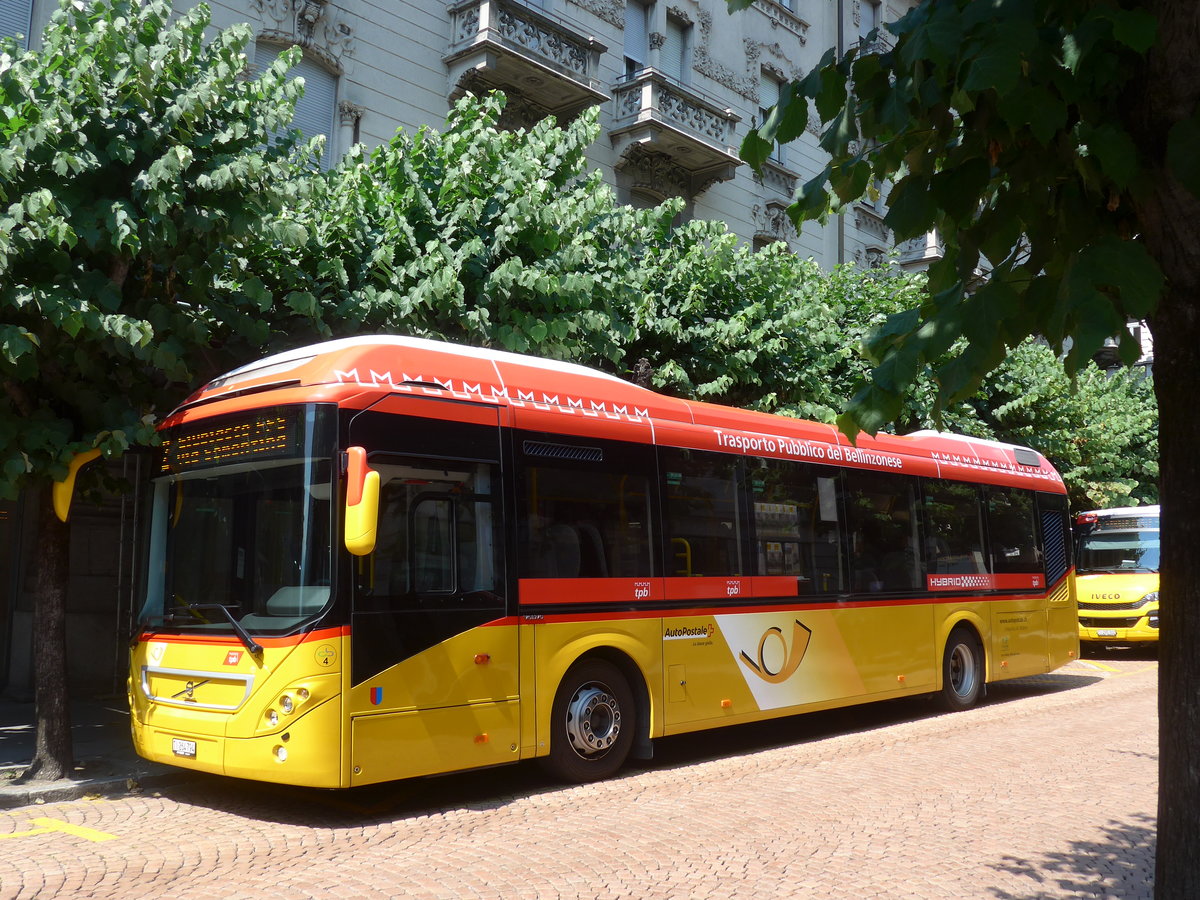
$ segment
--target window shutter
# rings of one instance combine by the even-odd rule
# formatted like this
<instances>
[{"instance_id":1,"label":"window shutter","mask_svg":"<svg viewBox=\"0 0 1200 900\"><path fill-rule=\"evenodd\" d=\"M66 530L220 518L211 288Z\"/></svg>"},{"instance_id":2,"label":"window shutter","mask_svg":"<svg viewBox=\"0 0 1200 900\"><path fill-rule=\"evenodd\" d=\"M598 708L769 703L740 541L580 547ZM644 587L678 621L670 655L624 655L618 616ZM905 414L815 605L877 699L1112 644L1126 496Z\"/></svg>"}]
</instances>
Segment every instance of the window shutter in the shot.
<instances>
[{"instance_id":1,"label":"window shutter","mask_svg":"<svg viewBox=\"0 0 1200 900\"><path fill-rule=\"evenodd\" d=\"M32 0L0 0L0 37L15 37L18 33L24 36L22 45L28 48L31 28L31 20Z\"/></svg>"},{"instance_id":2,"label":"window shutter","mask_svg":"<svg viewBox=\"0 0 1200 900\"><path fill-rule=\"evenodd\" d=\"M309 58L302 58L289 75L304 78L304 96L297 102L292 126L299 130L307 139L323 134L326 138L326 146L320 164L322 169L329 169L333 159L334 112L336 103L337 77ZM264 70L287 48L276 45L259 43L256 47L254 66L256 72Z\"/></svg>"},{"instance_id":3,"label":"window shutter","mask_svg":"<svg viewBox=\"0 0 1200 900\"><path fill-rule=\"evenodd\" d=\"M627 61L633 63L633 69L637 70L645 67L647 63L648 47L647 8L640 3L631 1L626 4L625 19L624 50Z\"/></svg>"},{"instance_id":4,"label":"window shutter","mask_svg":"<svg viewBox=\"0 0 1200 900\"><path fill-rule=\"evenodd\" d=\"M764 76L760 84L760 125L765 123L770 108L778 104L783 84L772 77L767 77L764 72ZM780 165L785 165L784 158L784 145L776 141L768 158Z\"/></svg>"},{"instance_id":5,"label":"window shutter","mask_svg":"<svg viewBox=\"0 0 1200 900\"><path fill-rule=\"evenodd\" d=\"M668 17L666 27L666 34L661 57L663 71L669 76L679 82L684 82L687 32L686 26Z\"/></svg>"}]
</instances>

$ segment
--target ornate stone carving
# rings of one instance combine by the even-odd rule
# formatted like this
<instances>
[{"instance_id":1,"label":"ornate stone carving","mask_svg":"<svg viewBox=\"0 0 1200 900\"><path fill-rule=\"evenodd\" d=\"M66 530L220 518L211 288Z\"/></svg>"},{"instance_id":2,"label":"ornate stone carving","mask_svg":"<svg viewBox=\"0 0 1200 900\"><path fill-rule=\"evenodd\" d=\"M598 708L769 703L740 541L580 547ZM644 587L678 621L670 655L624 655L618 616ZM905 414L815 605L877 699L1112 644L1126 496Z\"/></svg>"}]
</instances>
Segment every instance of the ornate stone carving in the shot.
<instances>
[{"instance_id":1,"label":"ornate stone carving","mask_svg":"<svg viewBox=\"0 0 1200 900\"><path fill-rule=\"evenodd\" d=\"M634 146L626 152L618 167L629 180L631 189L648 191L662 197L676 196L691 199L691 179L689 174L666 155Z\"/></svg>"},{"instance_id":2,"label":"ornate stone carving","mask_svg":"<svg viewBox=\"0 0 1200 900\"><path fill-rule=\"evenodd\" d=\"M755 0L754 7L763 13L771 23L773 29L781 28L791 33L803 46L807 41L808 23L780 5L764 0Z\"/></svg>"},{"instance_id":3,"label":"ornate stone carving","mask_svg":"<svg viewBox=\"0 0 1200 900\"><path fill-rule=\"evenodd\" d=\"M366 111L365 107L350 102L342 99L338 104L339 121L343 125L352 126L359 122L362 118Z\"/></svg>"},{"instance_id":4,"label":"ornate stone carving","mask_svg":"<svg viewBox=\"0 0 1200 900\"><path fill-rule=\"evenodd\" d=\"M504 38L534 54L549 60L584 79L590 76L590 54L587 44L563 31L544 26L533 19L520 16L520 7L500 7L496 31Z\"/></svg>"},{"instance_id":5,"label":"ornate stone carving","mask_svg":"<svg viewBox=\"0 0 1200 900\"><path fill-rule=\"evenodd\" d=\"M757 102L758 82L758 73L751 60L747 58L746 71L741 75L713 59L708 49L714 19L710 13L702 10L697 13L699 29L699 37L693 50L693 65L694 69L752 102Z\"/></svg>"},{"instance_id":6,"label":"ornate stone carving","mask_svg":"<svg viewBox=\"0 0 1200 900\"><path fill-rule=\"evenodd\" d=\"M527 130L550 115L549 111L522 93L509 89L506 93L506 103L498 121L498 125L501 129L512 131L523 129Z\"/></svg>"},{"instance_id":7,"label":"ornate stone carving","mask_svg":"<svg viewBox=\"0 0 1200 900\"><path fill-rule=\"evenodd\" d=\"M694 25L694 19L689 11L677 6L670 6L668 9L668 15L677 20L688 25Z\"/></svg>"},{"instance_id":8,"label":"ornate stone carving","mask_svg":"<svg viewBox=\"0 0 1200 900\"><path fill-rule=\"evenodd\" d=\"M340 21L341 11L326 0L252 0L252 6L259 12L263 27L259 35L262 39L285 45L299 44L310 55L320 60L329 70L338 75L345 74L347 61L353 56L354 42L352 28Z\"/></svg>"},{"instance_id":9,"label":"ornate stone carving","mask_svg":"<svg viewBox=\"0 0 1200 900\"><path fill-rule=\"evenodd\" d=\"M882 217L877 213L859 204L855 211L855 225L857 229L885 243L891 244L891 231L884 223Z\"/></svg>"},{"instance_id":10,"label":"ornate stone carving","mask_svg":"<svg viewBox=\"0 0 1200 900\"><path fill-rule=\"evenodd\" d=\"M819 114L816 110L815 105L810 105L808 118L805 130L811 134L819 138L822 136L822 125Z\"/></svg>"},{"instance_id":11,"label":"ornate stone carving","mask_svg":"<svg viewBox=\"0 0 1200 900\"><path fill-rule=\"evenodd\" d=\"M311 40L318 24L323 16L328 0L296 0L297 11L296 22L296 28L298 33Z\"/></svg>"},{"instance_id":12,"label":"ornate stone carving","mask_svg":"<svg viewBox=\"0 0 1200 900\"><path fill-rule=\"evenodd\" d=\"M616 107L615 121L634 118L656 107L660 117L671 124L688 130L707 138L719 146L727 146L732 142L734 122L739 118L728 110L720 110L690 94L686 89L657 74L650 75L615 87L613 94Z\"/></svg>"},{"instance_id":13,"label":"ornate stone carving","mask_svg":"<svg viewBox=\"0 0 1200 900\"><path fill-rule=\"evenodd\" d=\"M780 67L770 62L764 62L761 66L761 70L773 79L779 82L789 81L788 77Z\"/></svg>"},{"instance_id":14,"label":"ornate stone carving","mask_svg":"<svg viewBox=\"0 0 1200 900\"><path fill-rule=\"evenodd\" d=\"M665 34L658 32L651 32L648 36L649 49L654 50L661 50L667 40Z\"/></svg>"},{"instance_id":15,"label":"ornate stone carving","mask_svg":"<svg viewBox=\"0 0 1200 900\"><path fill-rule=\"evenodd\" d=\"M490 6L489 25L492 32L504 42L518 48L534 58L546 62L586 83L594 78L598 62L598 54L593 42L588 38L570 31L538 16L518 3L492 2ZM478 0L474 3L457 5L452 12L452 47L468 46L479 38L483 19L481 10L484 0Z\"/></svg>"},{"instance_id":16,"label":"ornate stone carving","mask_svg":"<svg viewBox=\"0 0 1200 900\"><path fill-rule=\"evenodd\" d=\"M624 15L625 3L621 0L569 0L574 4L590 12L611 25L623 30L624 26Z\"/></svg>"},{"instance_id":17,"label":"ornate stone carving","mask_svg":"<svg viewBox=\"0 0 1200 900\"><path fill-rule=\"evenodd\" d=\"M666 118L673 122L721 143L729 143L731 123L728 119L672 90L663 84L659 98L659 111Z\"/></svg>"},{"instance_id":18,"label":"ornate stone carving","mask_svg":"<svg viewBox=\"0 0 1200 900\"><path fill-rule=\"evenodd\" d=\"M752 214L756 238L789 242L799 236L787 212L786 204L770 201L765 204L758 204L753 207Z\"/></svg>"},{"instance_id":19,"label":"ornate stone carving","mask_svg":"<svg viewBox=\"0 0 1200 900\"><path fill-rule=\"evenodd\" d=\"M472 40L480 31L480 10L478 5L473 5L457 11L453 18L454 30L451 44L457 44Z\"/></svg>"},{"instance_id":20,"label":"ornate stone carving","mask_svg":"<svg viewBox=\"0 0 1200 900\"><path fill-rule=\"evenodd\" d=\"M769 189L790 199L795 196L798 183L798 177L789 171L769 160L763 163L761 175L754 175L755 179Z\"/></svg>"}]
</instances>

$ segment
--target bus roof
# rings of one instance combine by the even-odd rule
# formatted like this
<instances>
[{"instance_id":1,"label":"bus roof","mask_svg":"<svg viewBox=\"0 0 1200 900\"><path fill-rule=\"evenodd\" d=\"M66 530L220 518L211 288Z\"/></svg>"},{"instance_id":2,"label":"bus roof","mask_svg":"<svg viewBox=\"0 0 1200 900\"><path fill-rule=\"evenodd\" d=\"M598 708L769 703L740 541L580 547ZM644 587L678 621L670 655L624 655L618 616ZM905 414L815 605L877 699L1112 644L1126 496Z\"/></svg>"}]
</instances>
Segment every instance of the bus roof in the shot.
<instances>
[{"instance_id":1,"label":"bus roof","mask_svg":"<svg viewBox=\"0 0 1200 900\"><path fill-rule=\"evenodd\" d=\"M1064 493L1060 476L1042 455L1026 447L929 430L903 436L881 433L852 443L835 426L666 396L588 367L509 352L404 336L362 336L329 341L273 355L221 375L192 395L164 424L182 422L197 405L229 407L215 401L240 399L242 409L270 404L273 390L342 387L355 394L385 392L433 395L524 409L551 410L597 419L657 423L672 433L706 431L712 440L695 446L753 455L800 458L886 471L908 471L929 476L1030 487Z\"/></svg>"},{"instance_id":2,"label":"bus roof","mask_svg":"<svg viewBox=\"0 0 1200 900\"><path fill-rule=\"evenodd\" d=\"M1113 508L1084 511L1077 515L1081 516L1112 517L1135 516L1148 517L1160 516L1160 505L1151 505Z\"/></svg>"}]
</instances>

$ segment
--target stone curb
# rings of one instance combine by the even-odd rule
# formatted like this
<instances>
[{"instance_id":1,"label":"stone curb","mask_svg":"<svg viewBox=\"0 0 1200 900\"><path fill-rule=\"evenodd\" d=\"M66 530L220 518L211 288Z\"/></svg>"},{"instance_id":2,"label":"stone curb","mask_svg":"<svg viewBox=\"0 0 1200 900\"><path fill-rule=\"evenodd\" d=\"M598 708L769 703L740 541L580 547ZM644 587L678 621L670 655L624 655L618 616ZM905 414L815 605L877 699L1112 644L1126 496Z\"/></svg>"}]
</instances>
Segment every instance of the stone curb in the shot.
<instances>
[{"instance_id":1,"label":"stone curb","mask_svg":"<svg viewBox=\"0 0 1200 900\"><path fill-rule=\"evenodd\" d=\"M111 775L39 782L35 781L26 784L0 783L0 810L10 810L28 806L70 801L90 796L110 796L141 793L189 779L193 773L183 770L176 771L163 769L163 771L145 772L128 775Z\"/></svg>"}]
</instances>

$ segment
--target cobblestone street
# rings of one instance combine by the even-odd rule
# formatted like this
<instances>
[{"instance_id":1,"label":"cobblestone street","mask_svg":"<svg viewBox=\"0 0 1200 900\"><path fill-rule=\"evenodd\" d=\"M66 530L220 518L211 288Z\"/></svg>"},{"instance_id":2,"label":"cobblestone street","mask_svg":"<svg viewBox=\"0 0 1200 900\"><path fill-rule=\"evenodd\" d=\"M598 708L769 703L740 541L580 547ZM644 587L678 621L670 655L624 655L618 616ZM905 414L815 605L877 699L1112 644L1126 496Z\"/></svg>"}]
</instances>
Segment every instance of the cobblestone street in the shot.
<instances>
[{"instance_id":1,"label":"cobblestone street","mask_svg":"<svg viewBox=\"0 0 1200 900\"><path fill-rule=\"evenodd\" d=\"M0 813L0 898L66 897L251 898L263 897L586 898L1149 898L1152 894L1157 778L1156 663L1152 657L1106 657L1076 662L1049 676L992 686L984 706L963 713L940 714L924 701L896 702L660 741L654 762L639 763L608 783L562 788L526 766L336 793L299 790L198 777L155 794L31 806Z\"/></svg>"}]
</instances>

